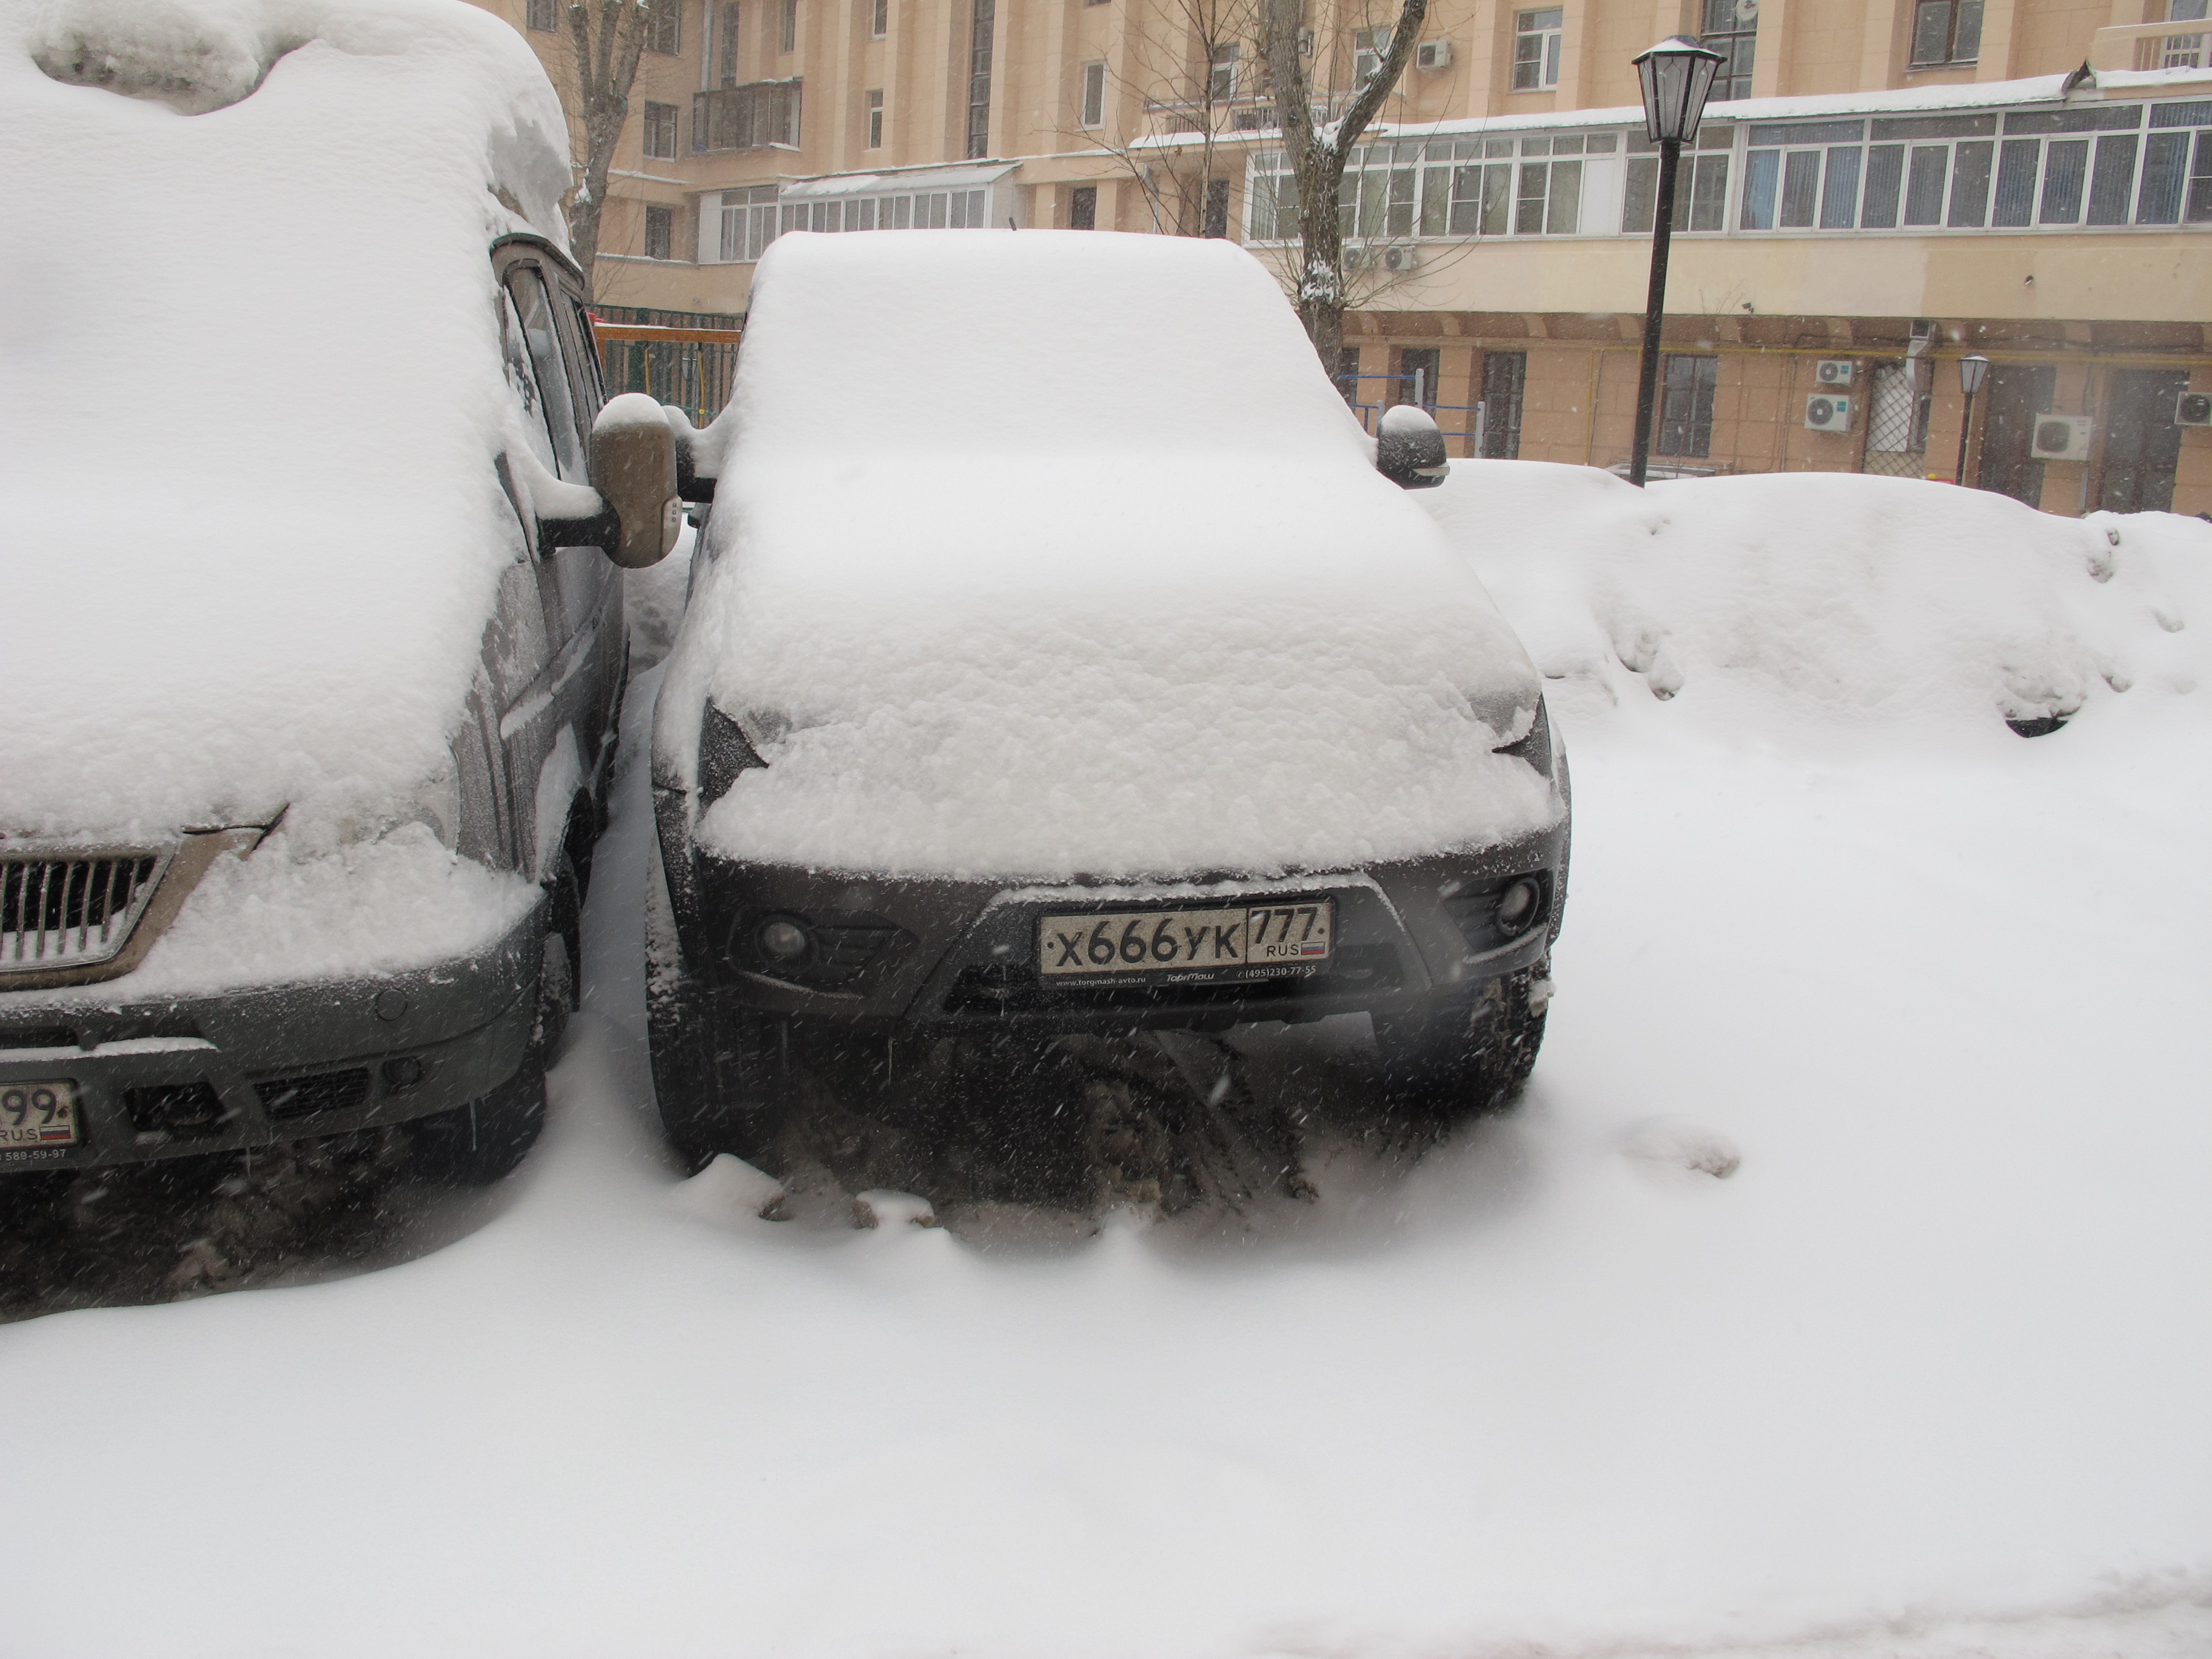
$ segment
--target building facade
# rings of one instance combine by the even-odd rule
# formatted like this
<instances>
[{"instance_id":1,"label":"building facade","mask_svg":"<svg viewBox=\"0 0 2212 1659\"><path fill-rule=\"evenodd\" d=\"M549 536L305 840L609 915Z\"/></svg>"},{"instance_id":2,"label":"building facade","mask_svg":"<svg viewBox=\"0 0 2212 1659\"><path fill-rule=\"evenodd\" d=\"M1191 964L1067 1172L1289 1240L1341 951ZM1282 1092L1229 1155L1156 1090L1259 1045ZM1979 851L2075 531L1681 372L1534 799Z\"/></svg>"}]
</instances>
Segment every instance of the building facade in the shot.
<instances>
[{"instance_id":1,"label":"building facade","mask_svg":"<svg viewBox=\"0 0 2212 1659\"><path fill-rule=\"evenodd\" d=\"M2212 508L2212 34L2204 0L1571 0L1559 6L1434 0L1415 59L1349 167L1340 202L1353 295L1340 379L1363 415L1397 400L1430 404L1461 452L1616 466L1629 453L1657 158L1643 137L1632 56L1666 34L1695 33L1727 56L1678 198L1656 465L1690 473L1820 469L1954 477L1966 422L1966 480L2053 511ZM788 230L1054 227L1231 236L1289 270L1287 185L1251 0L660 0L610 186L596 287L603 306L739 316L760 252ZM1385 47L1395 7L1308 0L1316 83L1340 104ZM566 97L575 79L557 0L482 0L532 40ZM1956 361L1972 352L1992 365L1969 410Z\"/></svg>"}]
</instances>

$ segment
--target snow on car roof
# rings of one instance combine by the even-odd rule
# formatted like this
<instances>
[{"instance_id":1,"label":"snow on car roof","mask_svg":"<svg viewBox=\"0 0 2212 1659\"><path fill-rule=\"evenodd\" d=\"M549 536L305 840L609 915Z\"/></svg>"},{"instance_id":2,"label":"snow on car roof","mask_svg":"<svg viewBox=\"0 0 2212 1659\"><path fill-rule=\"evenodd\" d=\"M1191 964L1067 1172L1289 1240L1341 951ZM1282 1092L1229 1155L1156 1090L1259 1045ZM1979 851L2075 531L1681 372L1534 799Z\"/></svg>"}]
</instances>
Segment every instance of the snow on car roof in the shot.
<instances>
[{"instance_id":1,"label":"snow on car roof","mask_svg":"<svg viewBox=\"0 0 2212 1659\"><path fill-rule=\"evenodd\" d=\"M1416 505L1374 471L1372 446L1329 382L1279 288L1252 257L1224 241L1072 232L904 232L781 238L762 261L730 411L706 576L675 653L658 733L664 763L689 776L706 696L744 724L771 763L742 779L700 825L708 843L750 857L882 872L1067 877L1329 867L1517 835L1548 823L1555 809L1540 779L1492 747L1528 729L1539 690L1533 668L1477 581Z\"/></svg>"},{"instance_id":2,"label":"snow on car roof","mask_svg":"<svg viewBox=\"0 0 2212 1659\"><path fill-rule=\"evenodd\" d=\"M8 225L0 327L0 443L11 459L0 486L0 580L9 598L9 713L0 730L0 830L52 835L157 835L196 823L374 814L445 762L447 726L463 706L495 586L520 539L492 469L507 416L487 248L503 232L561 234L556 202L568 180L565 129L550 84L512 27L450 0L196 0L178 3L0 4L0 197Z\"/></svg>"}]
</instances>

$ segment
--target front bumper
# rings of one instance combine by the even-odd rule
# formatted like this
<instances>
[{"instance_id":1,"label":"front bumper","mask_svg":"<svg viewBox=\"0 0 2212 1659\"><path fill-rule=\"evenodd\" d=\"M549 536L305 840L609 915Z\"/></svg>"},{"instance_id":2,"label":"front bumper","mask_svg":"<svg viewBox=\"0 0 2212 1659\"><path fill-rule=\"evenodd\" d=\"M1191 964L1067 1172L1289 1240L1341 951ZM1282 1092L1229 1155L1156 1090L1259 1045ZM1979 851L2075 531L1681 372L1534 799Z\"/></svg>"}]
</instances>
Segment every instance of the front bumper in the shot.
<instances>
[{"instance_id":1,"label":"front bumper","mask_svg":"<svg viewBox=\"0 0 2212 1659\"><path fill-rule=\"evenodd\" d=\"M76 1092L80 1139L75 1146L0 1147L0 1173L112 1165L227 1151L393 1124L462 1107L488 1093L524 1062L532 1035L546 907L542 903L493 945L466 957L405 972L353 979L228 990L198 997L132 1000L127 976L68 1000L0 997L0 1084L67 1080Z\"/></svg>"},{"instance_id":2,"label":"front bumper","mask_svg":"<svg viewBox=\"0 0 2212 1659\"><path fill-rule=\"evenodd\" d=\"M689 844L682 796L665 791L658 799L665 870L687 969L728 1000L761 1012L884 1028L915 1026L1105 1030L1146 1026L1212 1030L1257 1021L1314 1019L1340 1012L1406 1012L1451 997L1475 998L1485 983L1540 963L1558 931L1565 897L1567 826L1489 847L1345 871L1277 878L1056 886L857 876L706 858ZM1280 902L1325 895L1337 903L1336 945L1327 963L1274 977L1182 984L1121 984L1103 988L1047 980L1036 971L1036 921L1045 911ZM775 973L743 943L763 920L780 915L827 921L860 965L837 984L808 983ZM1540 877L1546 907L1535 923L1510 939L1469 921L1479 896L1524 874Z\"/></svg>"}]
</instances>

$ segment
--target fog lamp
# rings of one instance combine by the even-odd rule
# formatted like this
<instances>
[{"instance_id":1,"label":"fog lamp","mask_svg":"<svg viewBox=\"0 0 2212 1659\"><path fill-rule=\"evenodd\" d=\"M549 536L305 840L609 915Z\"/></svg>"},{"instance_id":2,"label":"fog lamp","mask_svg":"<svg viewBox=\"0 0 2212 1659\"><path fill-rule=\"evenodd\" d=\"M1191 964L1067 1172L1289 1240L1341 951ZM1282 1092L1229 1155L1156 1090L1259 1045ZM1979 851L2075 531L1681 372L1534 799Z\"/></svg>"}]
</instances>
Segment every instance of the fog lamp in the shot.
<instances>
[{"instance_id":1,"label":"fog lamp","mask_svg":"<svg viewBox=\"0 0 2212 1659\"><path fill-rule=\"evenodd\" d=\"M786 918L773 918L759 925L755 935L756 942L763 954L775 961L788 963L799 960L809 953L811 941L807 929L797 921Z\"/></svg>"},{"instance_id":2,"label":"fog lamp","mask_svg":"<svg viewBox=\"0 0 2212 1659\"><path fill-rule=\"evenodd\" d=\"M1516 880L1507 886L1498 898L1494 914L1497 925L1509 937L1524 932L1540 911L1542 894L1540 886L1534 878L1524 877Z\"/></svg>"}]
</instances>

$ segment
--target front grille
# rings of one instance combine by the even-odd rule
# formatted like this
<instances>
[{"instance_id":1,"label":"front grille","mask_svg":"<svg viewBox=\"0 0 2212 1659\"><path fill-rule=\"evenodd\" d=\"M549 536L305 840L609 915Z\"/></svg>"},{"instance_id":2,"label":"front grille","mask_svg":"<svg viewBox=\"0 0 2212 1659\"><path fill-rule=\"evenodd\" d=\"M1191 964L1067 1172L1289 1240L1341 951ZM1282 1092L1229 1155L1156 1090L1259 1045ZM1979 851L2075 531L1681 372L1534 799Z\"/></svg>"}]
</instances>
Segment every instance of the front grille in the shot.
<instances>
[{"instance_id":1,"label":"front grille","mask_svg":"<svg viewBox=\"0 0 2212 1659\"><path fill-rule=\"evenodd\" d=\"M135 1129L143 1133L161 1133L185 1138L199 1138L220 1132L228 1115L218 1092L207 1081L143 1086L125 1091L125 1106Z\"/></svg>"},{"instance_id":2,"label":"front grille","mask_svg":"<svg viewBox=\"0 0 2212 1659\"><path fill-rule=\"evenodd\" d=\"M1054 1012L1128 1012L1133 1015L1183 1010L1236 1009L1247 1019L1269 1019L1267 1005L1398 989L1403 980L1396 951L1387 945L1339 948L1325 974L1218 982L1101 988L1048 984L1028 964L989 963L968 967L960 971L945 1000L945 1012L960 1014L1049 1014Z\"/></svg>"},{"instance_id":3,"label":"front grille","mask_svg":"<svg viewBox=\"0 0 2212 1659\"><path fill-rule=\"evenodd\" d=\"M255 1086L263 1111L272 1119L289 1118L357 1107L366 1100L369 1088L369 1073L364 1068L262 1082Z\"/></svg>"},{"instance_id":4,"label":"front grille","mask_svg":"<svg viewBox=\"0 0 2212 1659\"><path fill-rule=\"evenodd\" d=\"M130 851L75 856L0 854L0 975L100 963L120 953L156 886L163 860L155 854Z\"/></svg>"}]
</instances>

